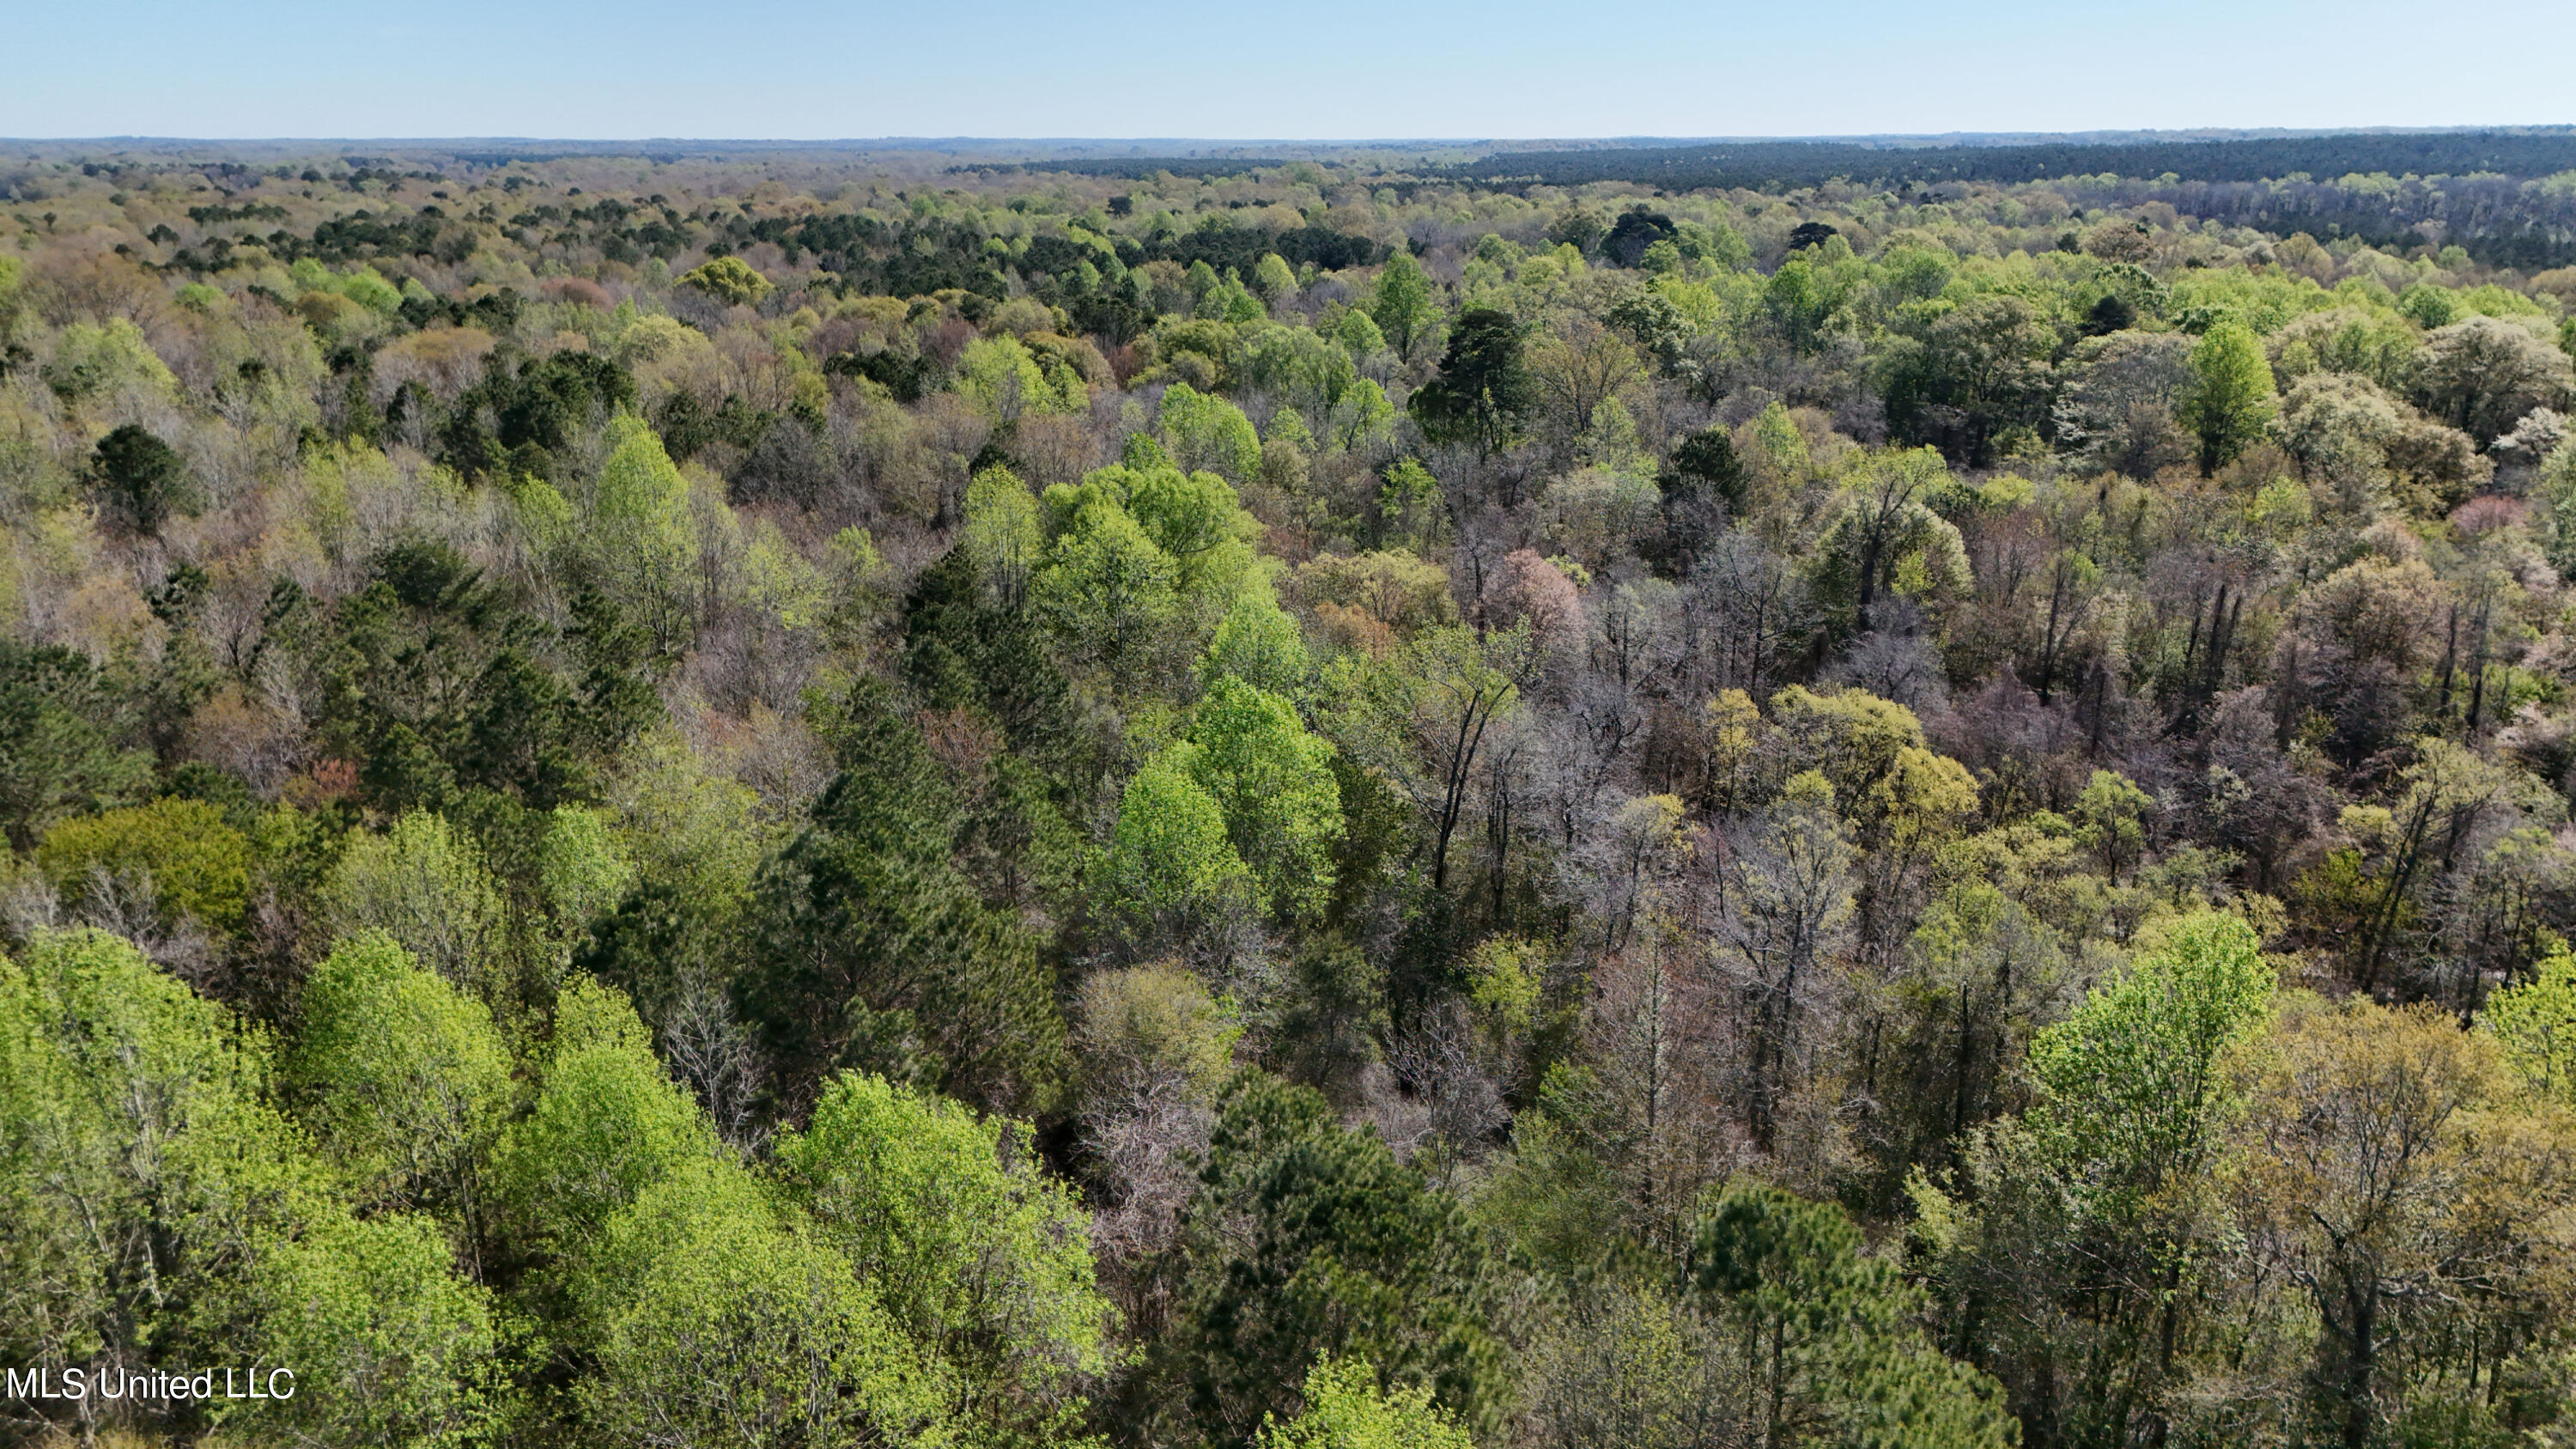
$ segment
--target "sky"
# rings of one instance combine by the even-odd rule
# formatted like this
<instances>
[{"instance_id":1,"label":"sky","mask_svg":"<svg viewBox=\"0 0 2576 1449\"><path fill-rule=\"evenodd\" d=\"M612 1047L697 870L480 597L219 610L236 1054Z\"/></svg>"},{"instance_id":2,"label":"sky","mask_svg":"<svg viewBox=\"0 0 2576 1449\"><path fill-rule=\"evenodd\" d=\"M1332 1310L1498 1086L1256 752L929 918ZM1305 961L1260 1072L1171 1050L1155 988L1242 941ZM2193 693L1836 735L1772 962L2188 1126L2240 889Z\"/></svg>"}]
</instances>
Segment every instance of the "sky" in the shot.
<instances>
[{"instance_id":1,"label":"sky","mask_svg":"<svg viewBox=\"0 0 2576 1449\"><path fill-rule=\"evenodd\" d=\"M2453 12L2415 0L2002 0L1974 5L1924 0L1567 3L1563 0L1313 0L1291 5L972 0L898 5L824 0L636 0L615 6L547 0L454 0L362 5L314 0L21 0L0 32L0 136L845 139L897 136L1273 139L1806 135L2222 127L2576 123L2576 2L2497 0Z\"/></svg>"}]
</instances>

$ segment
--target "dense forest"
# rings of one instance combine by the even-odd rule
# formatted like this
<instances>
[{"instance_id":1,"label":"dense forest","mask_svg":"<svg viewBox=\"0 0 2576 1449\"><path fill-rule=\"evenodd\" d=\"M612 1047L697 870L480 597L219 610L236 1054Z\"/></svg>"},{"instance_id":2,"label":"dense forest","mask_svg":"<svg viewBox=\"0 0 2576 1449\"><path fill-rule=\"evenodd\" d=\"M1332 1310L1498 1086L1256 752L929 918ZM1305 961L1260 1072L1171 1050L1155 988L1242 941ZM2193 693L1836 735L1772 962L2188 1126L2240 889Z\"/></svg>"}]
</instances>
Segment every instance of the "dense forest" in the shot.
<instances>
[{"instance_id":1,"label":"dense forest","mask_svg":"<svg viewBox=\"0 0 2576 1449\"><path fill-rule=\"evenodd\" d=\"M292 1399L7 1398L0 1439L222 1445L1085 1446L1089 1449L1923 1449L2576 1444L2576 341L2575 172L1665 186L1615 177L1562 186L1336 158L1171 170L963 168L937 155L53 150L0 160L0 1363L55 1376L285 1367Z\"/></svg>"}]
</instances>

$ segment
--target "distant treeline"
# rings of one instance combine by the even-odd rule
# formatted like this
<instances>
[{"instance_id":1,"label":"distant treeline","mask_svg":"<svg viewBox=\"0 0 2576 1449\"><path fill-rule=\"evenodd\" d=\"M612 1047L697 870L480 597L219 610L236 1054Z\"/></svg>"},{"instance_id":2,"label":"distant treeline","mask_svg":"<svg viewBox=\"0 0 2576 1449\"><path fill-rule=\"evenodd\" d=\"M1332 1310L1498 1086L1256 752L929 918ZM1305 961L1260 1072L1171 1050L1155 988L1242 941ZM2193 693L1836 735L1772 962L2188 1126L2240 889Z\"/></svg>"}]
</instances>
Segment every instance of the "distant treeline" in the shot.
<instances>
[{"instance_id":1,"label":"distant treeline","mask_svg":"<svg viewBox=\"0 0 2576 1449\"><path fill-rule=\"evenodd\" d=\"M1499 153L1439 172L1456 179L1569 186L1620 180L1678 190L1741 188L1767 190L1815 186L1837 179L1894 187L1970 181L2014 181L2101 174L2224 182L2276 180L2302 173L2327 179L2348 174L2544 176L2576 168L2576 127L2510 132L2379 133L2218 141L1898 148L1831 142L1777 141L1733 142L1705 146Z\"/></svg>"},{"instance_id":2,"label":"distant treeline","mask_svg":"<svg viewBox=\"0 0 2576 1449\"><path fill-rule=\"evenodd\" d=\"M1024 163L997 163L962 165L950 168L951 174L978 173L1051 172L1145 180L1164 172L1180 177L1230 176L1257 170L1287 166L1289 162L1283 158L1142 156L1124 158L1032 161Z\"/></svg>"}]
</instances>

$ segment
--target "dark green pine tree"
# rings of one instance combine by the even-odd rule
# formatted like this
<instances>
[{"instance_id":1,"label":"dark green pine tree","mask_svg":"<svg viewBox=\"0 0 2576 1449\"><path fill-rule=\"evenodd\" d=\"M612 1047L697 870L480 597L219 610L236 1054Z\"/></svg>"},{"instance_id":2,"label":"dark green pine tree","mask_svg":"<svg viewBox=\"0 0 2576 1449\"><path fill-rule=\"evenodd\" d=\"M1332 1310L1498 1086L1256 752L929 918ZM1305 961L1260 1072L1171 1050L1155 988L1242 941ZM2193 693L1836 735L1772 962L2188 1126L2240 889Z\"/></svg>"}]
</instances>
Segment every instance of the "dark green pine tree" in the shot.
<instances>
[{"instance_id":1,"label":"dark green pine tree","mask_svg":"<svg viewBox=\"0 0 2576 1449\"><path fill-rule=\"evenodd\" d=\"M1296 1416L1298 1386L1321 1355L1366 1360L1389 1385L1425 1386L1472 1428L1490 1428L1509 1392L1501 1346L1489 1326L1493 1286L1485 1247L1452 1198L1431 1189L1372 1132L1340 1129L1320 1093L1248 1071L1228 1093L1190 1213L1186 1241L1197 1291L1175 1334L1197 1429L1210 1444L1250 1443L1268 1415L1284 1422Z\"/></svg>"},{"instance_id":2,"label":"dark green pine tree","mask_svg":"<svg viewBox=\"0 0 2576 1449\"><path fill-rule=\"evenodd\" d=\"M952 862L957 804L952 789L888 687L871 679L856 687L834 732L842 771L814 804L806 828L763 868L757 889L751 967L737 986L737 1004L770 1053L779 1105L793 1113L836 1069L855 1068L922 1082L991 1109L1030 1113L1053 1103L1064 1072L1064 1025L1035 939L1010 912L989 906Z\"/></svg>"}]
</instances>

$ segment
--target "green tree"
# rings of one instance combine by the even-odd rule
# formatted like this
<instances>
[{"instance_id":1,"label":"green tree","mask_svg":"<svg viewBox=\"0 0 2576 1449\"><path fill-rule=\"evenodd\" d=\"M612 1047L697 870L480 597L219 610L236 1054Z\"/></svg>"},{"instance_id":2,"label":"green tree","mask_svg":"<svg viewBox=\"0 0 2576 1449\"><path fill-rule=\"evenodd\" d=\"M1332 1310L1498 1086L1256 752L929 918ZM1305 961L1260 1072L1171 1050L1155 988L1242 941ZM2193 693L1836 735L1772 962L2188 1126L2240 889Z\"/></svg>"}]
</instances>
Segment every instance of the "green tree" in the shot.
<instances>
[{"instance_id":1,"label":"green tree","mask_svg":"<svg viewBox=\"0 0 2576 1449\"><path fill-rule=\"evenodd\" d=\"M36 865L66 894L77 895L91 885L94 876L148 878L156 903L173 924L184 914L221 933L241 930L250 901L256 860L250 840L226 822L220 808L202 801L166 797L151 804L58 823L47 833L35 852Z\"/></svg>"},{"instance_id":2,"label":"green tree","mask_svg":"<svg viewBox=\"0 0 2576 1449\"><path fill-rule=\"evenodd\" d=\"M1715 1316L1732 1328L1750 1377L1762 1445L1824 1442L1921 1446L1925 1449L1999 1449L2019 1443L2019 1424L2004 1410L1998 1384L1972 1368L1945 1359L1912 1323L1919 1297L1886 1262L1864 1256L1858 1230L1840 1209L1760 1185L1730 1188L1703 1212L1695 1228L1689 1278Z\"/></svg>"},{"instance_id":3,"label":"green tree","mask_svg":"<svg viewBox=\"0 0 2576 1449\"><path fill-rule=\"evenodd\" d=\"M435 973L423 969L390 937L372 931L344 941L312 972L303 989L299 1027L280 1074L301 1118L353 1178L365 1199L451 1213L464 1224L463 1240L472 1244L479 1228L477 1178L514 1102L510 1056L486 1009Z\"/></svg>"},{"instance_id":4,"label":"green tree","mask_svg":"<svg viewBox=\"0 0 2576 1449\"><path fill-rule=\"evenodd\" d=\"M480 1290L453 1277L453 1253L431 1224L398 1213L354 1221L311 1143L268 1102L265 1044L119 940L98 932L39 933L18 961L0 962L0 1353L16 1364L177 1369L235 1357L297 1369L296 1398L276 1405L288 1429L327 1442L480 1443L494 1415L494 1317ZM77 1406L79 1432L96 1432L134 1409L94 1398ZM203 1434L206 1409L184 1407L154 1427Z\"/></svg>"},{"instance_id":5,"label":"green tree","mask_svg":"<svg viewBox=\"0 0 2576 1449\"><path fill-rule=\"evenodd\" d=\"M1169 934L1255 896L1254 879L1230 840L1223 808L1197 777L1198 746L1182 741L1150 758L1125 785L1110 850L1109 871L1125 911Z\"/></svg>"},{"instance_id":6,"label":"green tree","mask_svg":"<svg viewBox=\"0 0 2576 1449\"><path fill-rule=\"evenodd\" d=\"M537 1085L530 1112L510 1125L491 1157L492 1198L505 1210L512 1243L519 1252L578 1264L599 1245L601 1231L651 1187L689 1164L712 1160L719 1149L704 1114L668 1077L652 1052L649 1035L621 992L577 978L557 998L551 1035L537 1063Z\"/></svg>"},{"instance_id":7,"label":"green tree","mask_svg":"<svg viewBox=\"0 0 2576 1449\"><path fill-rule=\"evenodd\" d=\"M2276 410L2274 379L2260 340L2245 323L2229 319L2211 328L2192 349L2188 362L2193 378L2184 393L2178 420L2199 439L2198 460L2203 476L2208 476L2240 455L2246 446L2262 437Z\"/></svg>"},{"instance_id":8,"label":"green tree","mask_svg":"<svg viewBox=\"0 0 2576 1449\"><path fill-rule=\"evenodd\" d=\"M977 1117L960 1103L849 1072L826 1087L805 1130L782 1135L776 1157L785 1194L811 1217L818 1239L846 1258L947 1389L952 1417L1001 1437L1054 1443L1083 1408L1080 1388L1108 1366L1108 1303L1096 1292L1086 1216L1068 1188L1044 1174L1027 1123Z\"/></svg>"},{"instance_id":9,"label":"green tree","mask_svg":"<svg viewBox=\"0 0 2576 1449\"><path fill-rule=\"evenodd\" d=\"M575 1381L572 1396L592 1431L608 1442L741 1445L777 1449L808 1445L936 1441L944 1429L940 1384L854 1266L807 1228L782 1217L749 1171L730 1162L695 1158L648 1185L608 1222L573 1283L581 1347L595 1368Z\"/></svg>"},{"instance_id":10,"label":"green tree","mask_svg":"<svg viewBox=\"0 0 2576 1449\"><path fill-rule=\"evenodd\" d=\"M1026 600L1030 578L1039 564L1044 541L1040 531L1038 500L1010 470L998 467L982 470L970 482L966 498L966 526L959 540L976 565L989 600L1003 608L1016 609Z\"/></svg>"},{"instance_id":11,"label":"green tree","mask_svg":"<svg viewBox=\"0 0 2576 1449\"><path fill-rule=\"evenodd\" d=\"M2532 980L2492 992L2479 1018L2481 1026L2497 1040L2508 1063L2542 1093L2576 1107L2576 956L2562 946L2541 963Z\"/></svg>"},{"instance_id":12,"label":"green tree","mask_svg":"<svg viewBox=\"0 0 2576 1449\"><path fill-rule=\"evenodd\" d=\"M1237 484L1260 477L1261 447L1257 431L1241 410L1225 398L1198 392L1185 382L1175 382L1166 389L1160 403L1159 420L1163 439L1177 468L1183 472L1212 471Z\"/></svg>"},{"instance_id":13,"label":"green tree","mask_svg":"<svg viewBox=\"0 0 2576 1449\"><path fill-rule=\"evenodd\" d=\"M154 762L148 753L122 748L127 710L124 701L86 655L60 646L31 646L0 639L0 820L14 849L31 850L50 825L65 816L107 810L148 794Z\"/></svg>"},{"instance_id":14,"label":"green tree","mask_svg":"<svg viewBox=\"0 0 2576 1449\"><path fill-rule=\"evenodd\" d=\"M1379 272L1368 314L1378 330L1400 357L1409 359L1417 345L1436 324L1439 314L1431 280L1410 252L1399 248Z\"/></svg>"},{"instance_id":15,"label":"green tree","mask_svg":"<svg viewBox=\"0 0 2576 1449\"><path fill-rule=\"evenodd\" d=\"M1465 814L1476 767L1497 724L1515 712L1521 689L1535 678L1544 656L1526 621L1510 630L1482 634L1464 627L1429 628L1386 659L1363 665L1349 682L1356 708L1340 727L1350 732L1349 746L1408 791L1430 832L1434 889L1446 889L1451 843Z\"/></svg>"},{"instance_id":16,"label":"green tree","mask_svg":"<svg viewBox=\"0 0 2576 1449\"><path fill-rule=\"evenodd\" d=\"M737 257L724 256L714 258L677 278L675 285L691 288L729 306L756 304L772 290L772 284L761 274Z\"/></svg>"},{"instance_id":17,"label":"green tree","mask_svg":"<svg viewBox=\"0 0 2576 1449\"><path fill-rule=\"evenodd\" d=\"M1069 527L1058 535L1034 587L1034 604L1052 625L1073 659L1116 674L1150 678L1149 666L1179 604L1179 567L1125 508L1104 498L1085 502Z\"/></svg>"},{"instance_id":18,"label":"green tree","mask_svg":"<svg viewBox=\"0 0 2576 1449\"><path fill-rule=\"evenodd\" d=\"M633 414L620 414L610 422L604 441L609 453L592 496L589 546L619 603L640 617L666 652L677 647L689 628L697 541L688 501L689 486L649 425Z\"/></svg>"},{"instance_id":19,"label":"green tree","mask_svg":"<svg viewBox=\"0 0 2576 1449\"><path fill-rule=\"evenodd\" d=\"M504 1316L480 1287L453 1274L454 1249L434 1223L412 1214L390 1213L361 1220L330 1214L292 1240L275 1242L259 1255L244 1296L259 1325L256 1361L293 1367L295 1395L282 1403L262 1404L257 1420L264 1432L294 1434L319 1442L392 1444L459 1449L488 1443L508 1416Z\"/></svg>"},{"instance_id":20,"label":"green tree","mask_svg":"<svg viewBox=\"0 0 2576 1449\"><path fill-rule=\"evenodd\" d=\"M1218 679L1229 678L1292 700L1305 693L1312 665L1298 623L1266 592L1248 592L1238 598L1218 626L1200 665L1203 678L1211 689Z\"/></svg>"},{"instance_id":21,"label":"green tree","mask_svg":"<svg viewBox=\"0 0 2576 1449\"><path fill-rule=\"evenodd\" d=\"M1196 749L1187 762L1190 773L1221 808L1236 852L1252 872L1265 899L1285 913L1310 916L1329 898L1334 882L1333 848L1339 841L1343 824L1339 793L1331 766L1333 746L1307 732L1293 705L1281 697L1229 678L1215 682L1190 729Z\"/></svg>"},{"instance_id":22,"label":"green tree","mask_svg":"<svg viewBox=\"0 0 2576 1449\"><path fill-rule=\"evenodd\" d=\"M1415 391L1407 406L1433 442L1473 446L1481 458L1489 458L1510 446L1538 405L1538 385L1526 359L1526 329L1510 314L1487 308L1472 308L1461 314L1452 328L1438 376Z\"/></svg>"},{"instance_id":23,"label":"green tree","mask_svg":"<svg viewBox=\"0 0 2576 1449\"><path fill-rule=\"evenodd\" d=\"M1911 1188L1928 1237L1941 1246L1936 1276L1983 1305L1977 1323L1959 1325L2009 1382L2019 1412L2053 1422L2067 1443L2111 1443L2169 1431L2195 1319L2205 1305L2197 1290L2223 1232L2215 1173L2245 1102L2234 1055L2259 1035L2270 1015L2275 976L2251 928L2238 918L2204 911L2174 919L2064 1022L2038 1033L2028 1055L2036 1101L2025 1115L1971 1142L1966 1171L1973 1209L1918 1177Z\"/></svg>"},{"instance_id":24,"label":"green tree","mask_svg":"<svg viewBox=\"0 0 2576 1449\"><path fill-rule=\"evenodd\" d=\"M1422 1387L1381 1391L1375 1370L1363 1359L1336 1360L1326 1354L1307 1374L1302 1388L1303 1408L1291 1421L1264 1420L1259 1449L1473 1449L1472 1440Z\"/></svg>"},{"instance_id":25,"label":"green tree","mask_svg":"<svg viewBox=\"0 0 2576 1449\"><path fill-rule=\"evenodd\" d=\"M171 514L194 515L202 500L184 459L163 440L138 424L123 424L100 439L94 451L93 472L105 511L137 534L156 537Z\"/></svg>"},{"instance_id":26,"label":"green tree","mask_svg":"<svg viewBox=\"0 0 2576 1449\"><path fill-rule=\"evenodd\" d=\"M2047 400L2049 364L2059 338L2030 301L2001 292L1954 302L1947 298L1908 304L1897 323L1902 341L1885 362L1890 427L1908 439L1935 444L1973 469L1991 466L1997 441L2010 430L2035 425Z\"/></svg>"},{"instance_id":27,"label":"green tree","mask_svg":"<svg viewBox=\"0 0 2576 1449\"><path fill-rule=\"evenodd\" d=\"M497 984L492 974L501 966L507 924L500 888L472 839L455 829L444 817L416 810L402 817L388 833L355 837L323 885L320 902L326 930L333 941L371 931L381 931L425 965L456 985L489 991Z\"/></svg>"},{"instance_id":28,"label":"green tree","mask_svg":"<svg viewBox=\"0 0 2576 1449\"><path fill-rule=\"evenodd\" d=\"M1201 1432L1214 1442L1243 1442L1273 1420L1294 1415L1304 1374L1325 1355L1374 1363L1388 1386L1424 1390L1469 1430L1495 1422L1507 1391L1499 1345L1488 1325L1493 1292L1483 1243L1456 1205L1395 1159L1373 1132L1339 1129L1320 1094L1248 1072L1230 1088L1189 1215L1189 1249L1209 1260L1180 1330L1193 1415Z\"/></svg>"},{"instance_id":29,"label":"green tree","mask_svg":"<svg viewBox=\"0 0 2576 1449\"><path fill-rule=\"evenodd\" d=\"M754 915L751 969L734 986L737 1004L768 1050L776 1099L791 1110L802 1106L837 1068L852 1067L928 1082L991 1109L1042 1110L1054 1100L1063 1075L1063 1024L1032 934L1013 911L989 906L954 862L959 801L907 712L899 711L885 686L869 680L852 690L834 727L842 770L811 807L806 827L762 869Z\"/></svg>"},{"instance_id":30,"label":"green tree","mask_svg":"<svg viewBox=\"0 0 2576 1449\"><path fill-rule=\"evenodd\" d=\"M1280 299L1296 289L1297 281L1295 272L1276 252L1264 254L1254 269L1251 286L1266 301L1275 305Z\"/></svg>"}]
</instances>

